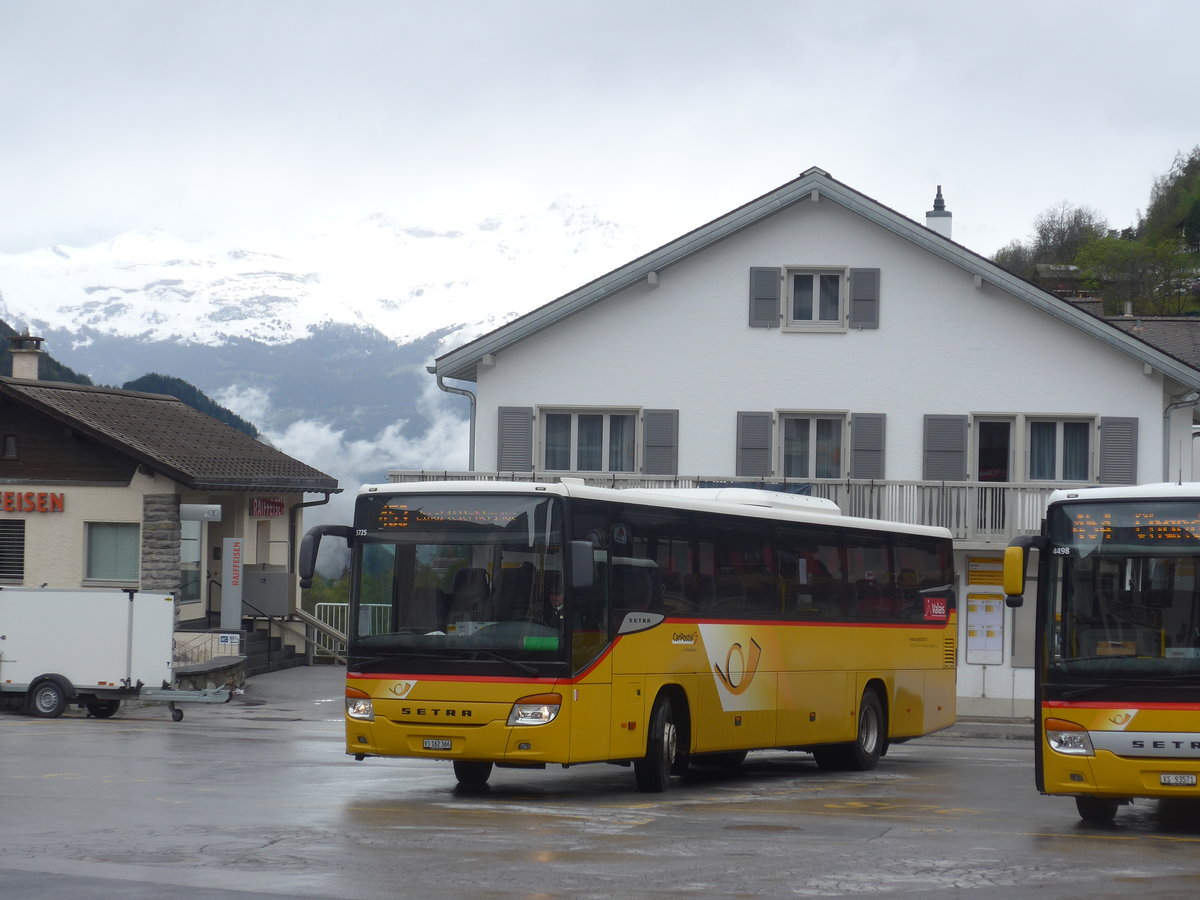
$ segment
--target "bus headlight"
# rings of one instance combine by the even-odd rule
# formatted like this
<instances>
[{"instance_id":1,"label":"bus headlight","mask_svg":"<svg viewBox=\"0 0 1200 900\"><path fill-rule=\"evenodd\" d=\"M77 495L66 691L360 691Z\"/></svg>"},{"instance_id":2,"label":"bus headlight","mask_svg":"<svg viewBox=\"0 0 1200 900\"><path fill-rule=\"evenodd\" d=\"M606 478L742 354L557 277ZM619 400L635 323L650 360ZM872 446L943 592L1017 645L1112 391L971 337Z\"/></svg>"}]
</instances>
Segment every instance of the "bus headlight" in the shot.
<instances>
[{"instance_id":1,"label":"bus headlight","mask_svg":"<svg viewBox=\"0 0 1200 900\"><path fill-rule=\"evenodd\" d=\"M365 692L357 688L347 687L345 693L346 714L352 719L369 722L374 720L373 703L369 695Z\"/></svg>"},{"instance_id":2,"label":"bus headlight","mask_svg":"<svg viewBox=\"0 0 1200 900\"><path fill-rule=\"evenodd\" d=\"M1043 726L1046 739L1048 746L1055 751L1064 755L1087 756L1094 756L1094 749L1087 730L1074 722L1058 719L1047 719Z\"/></svg>"},{"instance_id":3,"label":"bus headlight","mask_svg":"<svg viewBox=\"0 0 1200 900\"><path fill-rule=\"evenodd\" d=\"M519 699L513 706L507 721L508 726L525 725L523 726L543 725L549 723L558 715L561 705L561 696L557 694L542 694Z\"/></svg>"}]
</instances>

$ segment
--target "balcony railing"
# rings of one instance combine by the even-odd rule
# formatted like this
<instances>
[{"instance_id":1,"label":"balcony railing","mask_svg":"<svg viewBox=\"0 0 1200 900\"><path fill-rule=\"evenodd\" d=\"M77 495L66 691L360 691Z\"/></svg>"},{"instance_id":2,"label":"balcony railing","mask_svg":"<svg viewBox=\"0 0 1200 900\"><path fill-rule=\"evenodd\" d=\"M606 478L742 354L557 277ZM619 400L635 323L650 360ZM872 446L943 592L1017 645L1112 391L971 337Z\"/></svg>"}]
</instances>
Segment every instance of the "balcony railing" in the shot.
<instances>
[{"instance_id":1,"label":"balcony railing","mask_svg":"<svg viewBox=\"0 0 1200 900\"><path fill-rule=\"evenodd\" d=\"M1055 483L937 482L854 480L741 479L722 477L681 476L673 478L653 477L616 473L571 473L589 485L620 488L684 488L725 486L758 488L826 498L834 501L845 515L947 527L956 541L1003 546L1015 535L1038 532L1050 491L1063 486ZM474 481L557 482L564 473L475 472L453 471L392 471L388 473L390 482L403 483L438 481Z\"/></svg>"}]
</instances>

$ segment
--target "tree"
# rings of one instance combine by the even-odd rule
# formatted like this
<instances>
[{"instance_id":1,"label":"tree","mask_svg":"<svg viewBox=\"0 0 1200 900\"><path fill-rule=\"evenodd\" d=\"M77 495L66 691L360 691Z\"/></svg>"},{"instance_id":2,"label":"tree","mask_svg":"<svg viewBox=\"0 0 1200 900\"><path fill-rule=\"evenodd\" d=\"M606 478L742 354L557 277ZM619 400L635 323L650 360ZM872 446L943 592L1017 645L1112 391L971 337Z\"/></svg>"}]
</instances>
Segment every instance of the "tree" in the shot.
<instances>
[{"instance_id":1,"label":"tree","mask_svg":"<svg viewBox=\"0 0 1200 900\"><path fill-rule=\"evenodd\" d=\"M1110 234L1094 240L1083 247L1074 261L1081 271L1087 287L1103 294L1107 314L1121 314L1128 302L1135 313L1147 315L1178 315L1191 304L1188 273L1191 262L1189 256L1179 250L1177 241L1170 239L1156 241L1130 240Z\"/></svg>"},{"instance_id":2,"label":"tree","mask_svg":"<svg viewBox=\"0 0 1200 900\"><path fill-rule=\"evenodd\" d=\"M1058 206L1044 210L1035 220L1034 232L1030 242L1013 241L996 252L991 259L997 264L1019 276L1037 282L1037 266L1044 264L1070 265L1083 246L1108 233L1108 224L1099 212L1084 206L1073 206L1063 200Z\"/></svg>"},{"instance_id":3,"label":"tree","mask_svg":"<svg viewBox=\"0 0 1200 900\"><path fill-rule=\"evenodd\" d=\"M1151 190L1149 205L1141 223L1140 231L1143 238L1153 240L1186 238L1188 222L1192 220L1193 236L1200 225L1191 217L1200 216L1200 212L1194 212L1200 200L1200 144L1186 156L1178 154L1169 171L1155 180ZM1192 244L1196 249L1200 249L1200 244Z\"/></svg>"},{"instance_id":4,"label":"tree","mask_svg":"<svg viewBox=\"0 0 1200 900\"><path fill-rule=\"evenodd\" d=\"M1030 279L1035 275L1035 264L1033 258L1032 248L1018 240L1014 240L997 251L992 258L995 263L1005 269L1023 278Z\"/></svg>"},{"instance_id":5,"label":"tree","mask_svg":"<svg viewBox=\"0 0 1200 900\"><path fill-rule=\"evenodd\" d=\"M1036 219L1032 252L1036 263L1052 263L1065 264L1073 262L1080 250L1089 243L1107 234L1109 228L1106 219L1098 211L1082 206L1075 207L1063 200L1059 205L1043 211Z\"/></svg>"}]
</instances>

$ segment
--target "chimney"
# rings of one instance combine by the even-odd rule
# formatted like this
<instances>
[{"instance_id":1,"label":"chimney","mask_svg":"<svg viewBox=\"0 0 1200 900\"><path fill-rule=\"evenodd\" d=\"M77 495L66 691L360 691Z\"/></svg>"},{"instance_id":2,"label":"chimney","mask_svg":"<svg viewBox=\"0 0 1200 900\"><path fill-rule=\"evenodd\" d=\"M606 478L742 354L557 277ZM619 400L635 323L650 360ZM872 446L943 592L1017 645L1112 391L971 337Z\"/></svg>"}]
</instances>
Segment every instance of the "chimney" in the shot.
<instances>
[{"instance_id":1,"label":"chimney","mask_svg":"<svg viewBox=\"0 0 1200 900\"><path fill-rule=\"evenodd\" d=\"M44 339L40 337L30 336L27 328L24 333L11 335L8 339L10 344L9 348L12 359L12 375L16 378L35 380L39 379L39 361L41 353L40 346Z\"/></svg>"},{"instance_id":2,"label":"chimney","mask_svg":"<svg viewBox=\"0 0 1200 900\"><path fill-rule=\"evenodd\" d=\"M926 213L926 226L947 238L951 239L952 221L952 214L945 209L945 202L943 198L941 185L938 185L936 195L934 200L933 209Z\"/></svg>"}]
</instances>

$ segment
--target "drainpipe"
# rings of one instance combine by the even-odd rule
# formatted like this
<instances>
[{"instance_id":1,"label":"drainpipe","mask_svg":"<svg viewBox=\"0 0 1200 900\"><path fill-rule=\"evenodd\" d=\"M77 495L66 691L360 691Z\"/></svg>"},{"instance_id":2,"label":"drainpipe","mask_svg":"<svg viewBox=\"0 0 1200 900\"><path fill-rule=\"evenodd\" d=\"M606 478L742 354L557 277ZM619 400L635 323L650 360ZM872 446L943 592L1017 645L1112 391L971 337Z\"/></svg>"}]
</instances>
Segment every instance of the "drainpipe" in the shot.
<instances>
[{"instance_id":1,"label":"drainpipe","mask_svg":"<svg viewBox=\"0 0 1200 900\"><path fill-rule=\"evenodd\" d=\"M288 553L289 558L288 569L290 573L295 573L297 564L296 555L299 545L297 534L300 511L306 508L329 504L332 493L341 493L341 488L333 491L324 491L324 498L320 500L294 503L290 508L289 513L288 540L289 544Z\"/></svg>"},{"instance_id":2,"label":"drainpipe","mask_svg":"<svg viewBox=\"0 0 1200 900\"><path fill-rule=\"evenodd\" d=\"M435 366L427 366L427 372L435 375L438 388L445 392L467 397L470 405L469 426L469 451L468 470L473 472L475 468L475 439L476 417L476 395L468 390L447 385L444 381L442 375L437 373Z\"/></svg>"},{"instance_id":3,"label":"drainpipe","mask_svg":"<svg viewBox=\"0 0 1200 900\"><path fill-rule=\"evenodd\" d=\"M1189 406L1194 407L1200 402L1200 391L1194 390L1185 394L1165 407L1163 417L1163 481L1168 483L1171 479L1169 468L1169 447L1170 429L1169 420L1171 412L1176 409ZM1196 479L1196 474L1192 472L1192 479Z\"/></svg>"}]
</instances>

